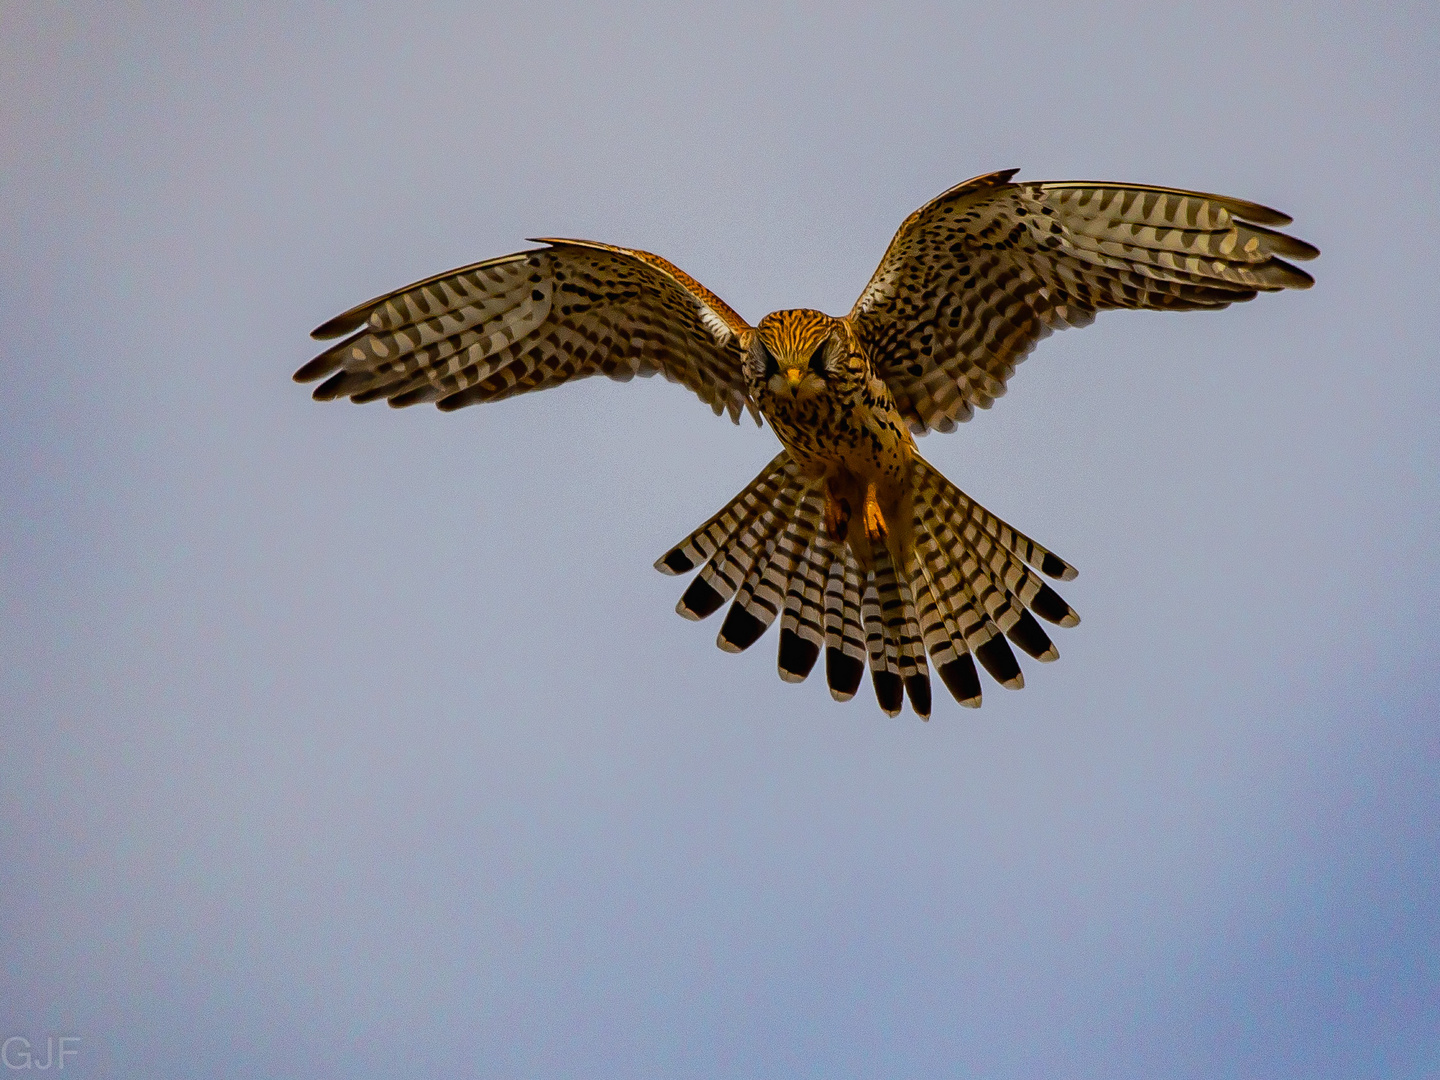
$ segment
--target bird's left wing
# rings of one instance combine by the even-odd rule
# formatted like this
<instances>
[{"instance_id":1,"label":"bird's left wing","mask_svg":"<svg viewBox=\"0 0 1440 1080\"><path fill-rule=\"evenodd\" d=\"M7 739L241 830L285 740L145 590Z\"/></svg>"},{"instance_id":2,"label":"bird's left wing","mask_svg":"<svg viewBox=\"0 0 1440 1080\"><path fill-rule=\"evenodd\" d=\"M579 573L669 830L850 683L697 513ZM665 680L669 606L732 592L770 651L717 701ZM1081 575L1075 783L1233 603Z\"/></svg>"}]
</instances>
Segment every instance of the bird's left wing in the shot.
<instances>
[{"instance_id":1,"label":"bird's left wing","mask_svg":"<svg viewBox=\"0 0 1440 1080\"><path fill-rule=\"evenodd\" d=\"M295 372L296 382L327 378L313 393L318 401L347 397L359 403L385 398L393 407L433 401L445 411L601 374L619 380L659 373L690 388L717 414L727 412L736 422L743 408L759 418L747 391L741 362L751 328L722 300L666 260L647 252L576 240L543 239L548 246L470 265L427 279L361 304L317 328L311 336L322 340L350 334Z\"/></svg>"},{"instance_id":2,"label":"bird's left wing","mask_svg":"<svg viewBox=\"0 0 1440 1080\"><path fill-rule=\"evenodd\" d=\"M913 431L949 430L1003 393L1016 364L1051 330L1089 324L1099 310L1119 308L1177 309L1218 308L1253 298L1257 292L1311 286L1310 276L1281 258L1310 259L1319 253L1313 246L1268 227L1289 224L1289 216L1245 200L1177 189L1104 182L1010 183L1016 169L973 178L940 195L905 220L849 317Z\"/></svg>"}]
</instances>

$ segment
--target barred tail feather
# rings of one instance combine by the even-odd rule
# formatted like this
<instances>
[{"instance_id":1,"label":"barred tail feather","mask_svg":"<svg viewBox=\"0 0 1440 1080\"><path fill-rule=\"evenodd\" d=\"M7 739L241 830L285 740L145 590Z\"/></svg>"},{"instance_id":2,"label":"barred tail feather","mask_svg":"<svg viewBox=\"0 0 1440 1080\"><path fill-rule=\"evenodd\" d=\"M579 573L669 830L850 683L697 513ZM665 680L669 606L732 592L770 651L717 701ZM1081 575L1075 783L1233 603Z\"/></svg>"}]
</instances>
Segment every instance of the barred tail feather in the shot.
<instances>
[{"instance_id":1,"label":"barred tail feather","mask_svg":"<svg viewBox=\"0 0 1440 1080\"><path fill-rule=\"evenodd\" d=\"M761 548L784 523L787 515L779 508L793 504L803 482L789 455L782 451L737 495L715 515L654 563L657 570L672 575L685 573L704 563L701 572L691 583L676 606L677 613L694 622L714 613L734 594L751 567L757 547Z\"/></svg>"},{"instance_id":2,"label":"barred tail feather","mask_svg":"<svg viewBox=\"0 0 1440 1080\"><path fill-rule=\"evenodd\" d=\"M799 476L786 452L782 451L724 507L677 545L655 562L655 569L668 575L688 573L710 558L741 528L748 523L765 503L773 499L778 490Z\"/></svg>"},{"instance_id":3,"label":"barred tail feather","mask_svg":"<svg viewBox=\"0 0 1440 1080\"><path fill-rule=\"evenodd\" d=\"M889 716L898 716L904 701L904 689L899 666L898 634L887 633L884 607L885 601L881 594L883 586L873 571L867 579L861 601L861 613L874 690L881 709ZM888 585L893 589L893 571L889 576Z\"/></svg>"},{"instance_id":4,"label":"barred tail feather","mask_svg":"<svg viewBox=\"0 0 1440 1080\"><path fill-rule=\"evenodd\" d=\"M956 662L948 664L937 655L936 660L944 682L963 706L980 707L981 691L972 656L1001 684L1013 689L1023 687L1023 677L998 628L978 600L962 573L963 567L954 547L939 544L938 530L924 527L923 520L916 527L916 568L947 628Z\"/></svg>"},{"instance_id":5,"label":"barred tail feather","mask_svg":"<svg viewBox=\"0 0 1440 1080\"><path fill-rule=\"evenodd\" d=\"M778 672L784 681L803 682L824 650L827 685L837 701L854 697L868 667L878 702L887 715L898 715L908 697L915 714L927 719L931 710L930 660L950 693L965 707L979 707L983 696L976 664L1003 686L1018 690L1025 680L1010 643L1042 663L1056 659L1059 653L1036 617L1063 627L1078 624L1079 616L1039 575L1073 580L1075 568L971 500L917 455L913 464L914 547L902 568L885 546L876 546L864 568L846 543L833 541L824 530L824 485L803 476L783 451L722 509L658 560L655 568L672 575L699 569L676 608L682 616L699 621L732 600L716 641L722 649L739 653L754 643L779 618Z\"/></svg>"},{"instance_id":6,"label":"barred tail feather","mask_svg":"<svg viewBox=\"0 0 1440 1080\"><path fill-rule=\"evenodd\" d=\"M781 626L777 665L781 679L790 682L801 682L806 678L816 662L826 641L824 622L825 591L835 556L834 547L824 532L818 528L812 531L808 545L798 560L787 588Z\"/></svg>"},{"instance_id":7,"label":"barred tail feather","mask_svg":"<svg viewBox=\"0 0 1440 1080\"><path fill-rule=\"evenodd\" d=\"M761 564L761 573L768 565L777 536L786 526L796 503L802 493L800 483L788 483L777 492L774 502L761 506L747 525L742 528L707 562L682 598L682 605L693 610L687 599L698 590L700 599L705 603L723 603L731 599L741 587L758 560ZM754 638L745 641L741 631L735 652L753 642Z\"/></svg>"},{"instance_id":8,"label":"barred tail feather","mask_svg":"<svg viewBox=\"0 0 1440 1080\"><path fill-rule=\"evenodd\" d=\"M946 553L942 552L932 532L919 528L915 534L915 557L914 572L917 578L917 589L925 599L920 610L927 646L945 685L963 706L978 708L981 703L981 690L971 657L974 633L980 624L971 611L958 605L956 588L959 579Z\"/></svg>"},{"instance_id":9,"label":"barred tail feather","mask_svg":"<svg viewBox=\"0 0 1440 1080\"><path fill-rule=\"evenodd\" d=\"M838 701L847 701L854 697L864 676L867 651L860 609L863 588L860 568L847 546L833 558L827 579L825 597L826 675L831 694Z\"/></svg>"},{"instance_id":10,"label":"barred tail feather","mask_svg":"<svg viewBox=\"0 0 1440 1080\"><path fill-rule=\"evenodd\" d=\"M962 704L979 705L979 685L972 665L956 665L947 657L969 652L1004 687L1018 689L1024 685L1023 674L1006 639L1034 658L1046 663L1058 658L1058 651L1032 614L1066 628L1079 624L1079 615L1030 568L1065 581L1077 576L1074 567L977 504L917 455L914 461L916 579L928 589L936 609L927 643L947 686ZM947 650L936 620L945 622L948 633ZM931 642L942 642L939 653Z\"/></svg>"},{"instance_id":11,"label":"barred tail feather","mask_svg":"<svg viewBox=\"0 0 1440 1080\"><path fill-rule=\"evenodd\" d=\"M1077 576L1077 570L1066 561L1028 537L977 503L955 486L917 454L913 460L913 481L918 495L927 495L946 506L944 518L963 534L966 545L982 556L993 550L1001 551L1055 579L1069 581Z\"/></svg>"},{"instance_id":12,"label":"barred tail feather","mask_svg":"<svg viewBox=\"0 0 1440 1080\"><path fill-rule=\"evenodd\" d=\"M917 715L928 719L931 703L929 672L911 588L907 580L898 574L888 551L882 547L876 554L873 577L880 604L883 629L886 639L886 655L895 657L904 691Z\"/></svg>"},{"instance_id":13,"label":"barred tail feather","mask_svg":"<svg viewBox=\"0 0 1440 1080\"><path fill-rule=\"evenodd\" d=\"M769 628L783 606L792 575L818 529L823 506L820 498L811 488L801 488L794 499L784 498L777 500L777 510L781 515L788 509L791 515L782 529L777 528L775 533L758 552L729 610L716 643L726 651L739 652L749 647Z\"/></svg>"}]
</instances>

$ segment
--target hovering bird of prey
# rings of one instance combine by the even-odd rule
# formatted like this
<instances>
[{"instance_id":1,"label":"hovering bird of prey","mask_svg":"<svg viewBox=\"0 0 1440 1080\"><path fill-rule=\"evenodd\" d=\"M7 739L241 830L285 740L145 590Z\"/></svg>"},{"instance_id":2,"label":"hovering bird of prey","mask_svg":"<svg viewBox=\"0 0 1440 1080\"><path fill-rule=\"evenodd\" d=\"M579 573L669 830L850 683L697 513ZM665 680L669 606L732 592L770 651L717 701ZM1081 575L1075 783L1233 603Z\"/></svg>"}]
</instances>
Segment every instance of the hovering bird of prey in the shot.
<instances>
[{"instance_id":1,"label":"hovering bird of prey","mask_svg":"<svg viewBox=\"0 0 1440 1080\"><path fill-rule=\"evenodd\" d=\"M732 653L747 649L779 617L779 674L786 681L804 681L824 649L828 687L838 701L854 697L868 665L881 709L897 716L906 696L922 718L932 710L927 653L958 703L978 707L983 693L974 660L1005 688L1024 685L1010 642L1041 662L1059 655L1035 616L1066 628L1079 622L1077 614L1040 576L1072 580L1074 567L974 502L919 455L913 435L950 430L1001 395L1017 363L1053 330L1089 324L1104 309L1217 309L1268 291L1309 287L1314 279L1285 259L1314 259L1316 247L1274 230L1292 218L1253 202L1185 190L1106 182L1011 182L1017 169L978 176L944 193L906 218L850 313L836 318L808 308L772 312L753 326L685 272L655 254L582 240L540 239L545 246L458 268L365 302L316 328L317 340L349 335L298 370L299 383L322 379L315 399L387 400L394 407L432 401L445 412L598 374L622 381L659 372L737 422L742 411L769 422L783 449L739 494L654 564L667 575L699 570L676 606L686 619L702 620L730 601L717 644Z\"/></svg>"}]
</instances>

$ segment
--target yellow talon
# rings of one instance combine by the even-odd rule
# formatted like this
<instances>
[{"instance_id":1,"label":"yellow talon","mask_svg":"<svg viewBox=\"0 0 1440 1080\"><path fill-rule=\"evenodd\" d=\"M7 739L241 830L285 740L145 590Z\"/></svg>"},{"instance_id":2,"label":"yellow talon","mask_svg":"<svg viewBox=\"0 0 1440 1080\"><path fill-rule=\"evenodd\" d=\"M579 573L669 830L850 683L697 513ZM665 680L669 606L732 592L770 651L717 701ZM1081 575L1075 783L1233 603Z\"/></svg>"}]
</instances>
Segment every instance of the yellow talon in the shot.
<instances>
[{"instance_id":1,"label":"yellow talon","mask_svg":"<svg viewBox=\"0 0 1440 1080\"><path fill-rule=\"evenodd\" d=\"M868 484L866 488L864 507L864 524L867 537L872 543L884 540L888 531L887 526L877 499L874 484Z\"/></svg>"}]
</instances>

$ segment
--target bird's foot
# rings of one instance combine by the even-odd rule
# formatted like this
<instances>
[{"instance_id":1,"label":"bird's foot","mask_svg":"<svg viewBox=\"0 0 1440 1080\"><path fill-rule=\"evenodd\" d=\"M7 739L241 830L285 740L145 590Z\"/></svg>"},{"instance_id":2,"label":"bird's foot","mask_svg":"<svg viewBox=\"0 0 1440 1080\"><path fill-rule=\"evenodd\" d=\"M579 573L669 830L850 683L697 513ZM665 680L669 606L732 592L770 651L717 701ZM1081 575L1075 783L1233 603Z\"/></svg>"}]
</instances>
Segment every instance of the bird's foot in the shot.
<instances>
[{"instance_id":1,"label":"bird's foot","mask_svg":"<svg viewBox=\"0 0 1440 1080\"><path fill-rule=\"evenodd\" d=\"M867 538L873 543L884 541L887 534L888 529L876 496L874 485L867 485L864 506L864 525Z\"/></svg>"}]
</instances>

